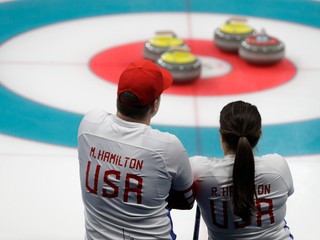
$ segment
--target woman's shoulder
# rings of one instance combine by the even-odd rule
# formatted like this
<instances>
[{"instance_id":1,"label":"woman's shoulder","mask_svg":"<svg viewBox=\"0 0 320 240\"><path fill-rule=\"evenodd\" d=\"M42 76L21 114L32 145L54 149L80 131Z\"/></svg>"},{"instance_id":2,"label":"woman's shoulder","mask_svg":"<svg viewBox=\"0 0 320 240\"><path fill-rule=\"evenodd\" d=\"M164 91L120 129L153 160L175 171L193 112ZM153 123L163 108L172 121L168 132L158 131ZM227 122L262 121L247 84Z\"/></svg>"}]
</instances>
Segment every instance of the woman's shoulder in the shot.
<instances>
[{"instance_id":1,"label":"woman's shoulder","mask_svg":"<svg viewBox=\"0 0 320 240\"><path fill-rule=\"evenodd\" d=\"M263 169L265 172L268 169L273 172L277 172L281 175L285 172L289 171L289 167L287 162L285 158L282 156L276 153L272 154L267 154L260 157L256 157L256 162L255 160L256 168L261 169Z\"/></svg>"},{"instance_id":2,"label":"woman's shoulder","mask_svg":"<svg viewBox=\"0 0 320 240\"><path fill-rule=\"evenodd\" d=\"M273 164L282 163L286 161L284 157L276 153L272 153L274 154L268 154L256 157L257 160L268 163Z\"/></svg>"},{"instance_id":3,"label":"woman's shoulder","mask_svg":"<svg viewBox=\"0 0 320 240\"><path fill-rule=\"evenodd\" d=\"M205 156L195 155L197 156L193 156L188 159L190 159L190 163L191 162L202 164L206 164L215 162L219 159L217 158Z\"/></svg>"},{"instance_id":4,"label":"woman's shoulder","mask_svg":"<svg viewBox=\"0 0 320 240\"><path fill-rule=\"evenodd\" d=\"M206 156L194 155L196 156L191 156L190 159L190 161L206 161L210 158Z\"/></svg>"}]
</instances>

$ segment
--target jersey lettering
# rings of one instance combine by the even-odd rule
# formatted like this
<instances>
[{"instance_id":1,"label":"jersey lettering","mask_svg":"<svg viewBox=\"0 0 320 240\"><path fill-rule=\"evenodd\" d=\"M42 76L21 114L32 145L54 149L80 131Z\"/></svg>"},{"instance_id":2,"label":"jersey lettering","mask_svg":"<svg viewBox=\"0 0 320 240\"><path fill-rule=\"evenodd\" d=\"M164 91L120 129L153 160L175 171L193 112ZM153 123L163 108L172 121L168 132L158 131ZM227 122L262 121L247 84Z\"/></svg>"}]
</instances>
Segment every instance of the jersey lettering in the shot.
<instances>
[{"instance_id":1,"label":"jersey lettering","mask_svg":"<svg viewBox=\"0 0 320 240\"><path fill-rule=\"evenodd\" d=\"M275 222L273 211L273 203L271 199L257 199L256 203L257 213L257 224L258 226L262 226L262 215L269 215L270 221L271 224ZM265 210L261 210L263 205L267 205L267 209Z\"/></svg>"},{"instance_id":2,"label":"jersey lettering","mask_svg":"<svg viewBox=\"0 0 320 240\"><path fill-rule=\"evenodd\" d=\"M256 218L257 222L257 226L260 227L262 226L262 216L264 215L268 215L270 220L271 224L275 222L273 210L273 203L272 199L265 199L261 198L263 199L257 199L256 202L257 215ZM211 215L212 219L212 223L219 228L226 229L228 228L228 201L221 201L222 203L223 215L217 215L217 210L216 212L217 206L215 205L217 205L215 200L210 200ZM236 229L240 228L244 228L250 224L245 223L241 223L237 221L238 222L234 222L234 226ZM217 222L219 218L220 222Z\"/></svg>"},{"instance_id":3,"label":"jersey lettering","mask_svg":"<svg viewBox=\"0 0 320 240\"><path fill-rule=\"evenodd\" d=\"M137 203L140 204L141 204L142 200L142 178L136 175L127 173L129 174L126 175L125 185L124 196L123 200L124 202L128 202L128 197L130 192L136 193L137 199ZM134 179L136 182L136 187L131 187L131 183L132 183L131 179Z\"/></svg>"},{"instance_id":4,"label":"jersey lettering","mask_svg":"<svg viewBox=\"0 0 320 240\"><path fill-rule=\"evenodd\" d=\"M137 205L142 203L142 194L143 178L140 177L134 174L127 173L125 177L125 185L123 197L123 202L127 202L135 196L136 201ZM106 170L103 175L103 181L109 188L102 188L101 195L107 198L114 198L119 197L119 187L113 182L119 182L121 178L121 172L116 170ZM88 161L86 171L86 189L91 193L96 195L98 194L99 174L100 176L101 165L96 165L95 171L91 169L91 161ZM90 184L90 179L93 179L93 188Z\"/></svg>"},{"instance_id":5,"label":"jersey lettering","mask_svg":"<svg viewBox=\"0 0 320 240\"><path fill-rule=\"evenodd\" d=\"M89 185L89 175L91 163L89 160L87 166L86 171L86 187L89 192L95 194L97 194L98 182L99 174L101 166L99 165L97 165L94 176L94 185L92 189Z\"/></svg>"},{"instance_id":6,"label":"jersey lettering","mask_svg":"<svg viewBox=\"0 0 320 240\"><path fill-rule=\"evenodd\" d=\"M100 161L109 163L113 165L128 168L130 169L141 170L143 169L143 166L144 160L134 158L130 157L123 157L122 155L104 150L100 149L95 149L97 148L92 146L89 151L89 155L91 159L96 159Z\"/></svg>"},{"instance_id":7,"label":"jersey lettering","mask_svg":"<svg viewBox=\"0 0 320 240\"><path fill-rule=\"evenodd\" d=\"M115 170L107 170L109 171L105 171L104 177L104 181L107 185L113 189L113 191L112 193L108 193L107 191L108 190L103 188L102 192L102 196L109 198L119 197L118 196L118 194L119 190L117 186L111 181L109 180L109 176L110 176L114 175L116 180L120 180L120 172Z\"/></svg>"},{"instance_id":8,"label":"jersey lettering","mask_svg":"<svg viewBox=\"0 0 320 240\"><path fill-rule=\"evenodd\" d=\"M227 220L228 222L227 213L227 201L222 201L223 215L223 223L219 223L217 222L215 206L215 202L214 200L210 200L210 204L212 220L213 224L218 227L221 228L225 229L228 228L228 225Z\"/></svg>"}]
</instances>

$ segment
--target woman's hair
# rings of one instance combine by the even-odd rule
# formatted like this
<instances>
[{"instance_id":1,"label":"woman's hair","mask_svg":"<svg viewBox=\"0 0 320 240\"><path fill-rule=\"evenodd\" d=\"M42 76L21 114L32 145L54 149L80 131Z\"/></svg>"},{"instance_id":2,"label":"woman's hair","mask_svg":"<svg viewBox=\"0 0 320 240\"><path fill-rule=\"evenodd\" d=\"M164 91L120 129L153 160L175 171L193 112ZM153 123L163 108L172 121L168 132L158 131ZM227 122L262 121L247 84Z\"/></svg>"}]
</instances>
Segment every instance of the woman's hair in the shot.
<instances>
[{"instance_id":1,"label":"woman's hair","mask_svg":"<svg viewBox=\"0 0 320 240\"><path fill-rule=\"evenodd\" d=\"M261 135L261 117L256 106L250 104L242 101L236 101L228 104L220 111L220 130L221 136L227 148L235 153L235 159L233 169L233 199L234 213L242 218L246 222L251 222L251 217L256 210L255 203L256 192L255 189L255 172L254 155L252 150L258 142Z\"/></svg>"},{"instance_id":2,"label":"woman's hair","mask_svg":"<svg viewBox=\"0 0 320 240\"><path fill-rule=\"evenodd\" d=\"M125 92L121 93L117 100L117 110L124 115L128 117L130 117L134 119L140 120L144 118L151 107L152 104L147 105L145 106L141 106L139 100L133 93L129 92Z\"/></svg>"}]
</instances>

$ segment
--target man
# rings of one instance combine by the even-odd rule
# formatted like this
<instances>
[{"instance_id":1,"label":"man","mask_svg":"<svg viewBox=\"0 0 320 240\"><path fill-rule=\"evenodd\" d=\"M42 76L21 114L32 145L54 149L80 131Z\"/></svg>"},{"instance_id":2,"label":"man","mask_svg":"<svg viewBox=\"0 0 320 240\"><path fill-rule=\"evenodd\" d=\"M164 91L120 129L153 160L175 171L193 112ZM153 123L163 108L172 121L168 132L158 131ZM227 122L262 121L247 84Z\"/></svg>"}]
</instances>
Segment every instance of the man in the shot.
<instances>
[{"instance_id":1,"label":"man","mask_svg":"<svg viewBox=\"0 0 320 240\"><path fill-rule=\"evenodd\" d=\"M172 77L168 71L147 60L138 60L130 64L120 76L118 86L117 111L116 115L97 110L86 113L80 125L78 135L78 151L82 194L85 210L86 239L175 239L170 218L170 209L191 209L194 201L192 190L193 179L187 154L181 142L172 134L161 132L150 127L151 118L156 114L159 108L161 95L172 83Z\"/></svg>"}]
</instances>

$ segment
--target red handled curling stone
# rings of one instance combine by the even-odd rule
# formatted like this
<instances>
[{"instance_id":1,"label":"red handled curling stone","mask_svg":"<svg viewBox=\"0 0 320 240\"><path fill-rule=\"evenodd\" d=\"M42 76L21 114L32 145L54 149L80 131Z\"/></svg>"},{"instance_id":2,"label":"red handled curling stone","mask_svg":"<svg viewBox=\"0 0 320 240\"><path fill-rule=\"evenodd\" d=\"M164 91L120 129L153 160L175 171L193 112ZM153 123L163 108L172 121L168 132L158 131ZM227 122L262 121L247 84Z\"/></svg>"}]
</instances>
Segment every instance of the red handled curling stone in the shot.
<instances>
[{"instance_id":1,"label":"red handled curling stone","mask_svg":"<svg viewBox=\"0 0 320 240\"><path fill-rule=\"evenodd\" d=\"M277 63L283 59L285 54L285 46L283 42L276 38L269 35L262 29L261 33L249 36L241 44L239 50L239 54L241 58L248 62L252 64L261 65L271 65Z\"/></svg>"}]
</instances>

